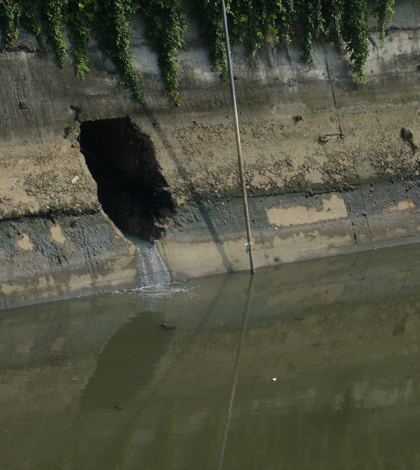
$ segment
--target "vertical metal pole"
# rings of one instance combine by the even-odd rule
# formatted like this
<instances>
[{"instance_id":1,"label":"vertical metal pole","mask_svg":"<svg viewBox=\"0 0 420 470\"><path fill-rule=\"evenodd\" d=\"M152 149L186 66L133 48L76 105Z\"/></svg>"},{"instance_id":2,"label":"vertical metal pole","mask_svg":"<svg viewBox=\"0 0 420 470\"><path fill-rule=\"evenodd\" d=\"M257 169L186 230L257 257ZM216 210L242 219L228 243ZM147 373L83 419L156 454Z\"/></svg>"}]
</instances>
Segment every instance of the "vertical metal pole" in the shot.
<instances>
[{"instance_id":1,"label":"vertical metal pole","mask_svg":"<svg viewBox=\"0 0 420 470\"><path fill-rule=\"evenodd\" d=\"M238 155L238 159L240 178L242 190L243 202L247 236L247 241L250 263L250 270L253 275L255 272L251 239L251 232L249 214L247 194L242 155L237 107L233 73L232 68L230 49L228 29L226 11L225 0L221 0L226 47L227 60L230 83L234 117L236 136Z\"/></svg>"}]
</instances>

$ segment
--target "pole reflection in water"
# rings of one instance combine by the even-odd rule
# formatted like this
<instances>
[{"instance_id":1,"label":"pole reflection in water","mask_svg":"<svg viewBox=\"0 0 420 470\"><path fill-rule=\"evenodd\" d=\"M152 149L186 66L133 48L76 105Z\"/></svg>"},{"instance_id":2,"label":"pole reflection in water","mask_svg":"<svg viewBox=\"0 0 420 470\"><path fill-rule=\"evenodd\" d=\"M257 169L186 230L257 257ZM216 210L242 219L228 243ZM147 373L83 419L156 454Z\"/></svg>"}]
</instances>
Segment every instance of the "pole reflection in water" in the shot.
<instances>
[{"instance_id":1,"label":"pole reflection in water","mask_svg":"<svg viewBox=\"0 0 420 470\"><path fill-rule=\"evenodd\" d=\"M249 286L247 292L246 303L243 318L243 324L240 338L239 339L234 369L233 378L233 383L232 390L227 417L222 446L221 457L220 459L219 470L221 470L223 466L224 456L226 446L227 438L232 416L232 410L239 372L241 351L242 347L247 326L252 289L252 284L253 276L251 276L249 282Z\"/></svg>"},{"instance_id":2,"label":"pole reflection in water","mask_svg":"<svg viewBox=\"0 0 420 470\"><path fill-rule=\"evenodd\" d=\"M252 299L248 273L231 274L153 288L147 288L0 312L0 460L2 469L110 469L188 470L205 469L303 469L420 468L420 395L419 340L420 334L419 245L408 246L259 270L252 282ZM176 329L163 330L161 323L175 325Z\"/></svg>"}]
</instances>

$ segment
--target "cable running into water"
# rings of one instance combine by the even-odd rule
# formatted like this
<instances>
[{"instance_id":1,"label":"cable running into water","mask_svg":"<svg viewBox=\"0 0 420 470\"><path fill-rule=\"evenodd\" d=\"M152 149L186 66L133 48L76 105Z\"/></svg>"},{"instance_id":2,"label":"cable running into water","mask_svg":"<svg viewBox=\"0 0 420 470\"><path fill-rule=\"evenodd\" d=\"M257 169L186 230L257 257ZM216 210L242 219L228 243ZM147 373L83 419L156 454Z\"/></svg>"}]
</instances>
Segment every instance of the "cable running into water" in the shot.
<instances>
[{"instance_id":1,"label":"cable running into water","mask_svg":"<svg viewBox=\"0 0 420 470\"><path fill-rule=\"evenodd\" d=\"M251 275L248 289L243 322L241 335L239 339L236 356L234 367L233 379L233 383L227 418L225 428L220 459L219 466L218 470L221 470L223 466L224 458L225 451L229 428L231 421L233 404L235 395L236 389L240 366L240 357L245 333L247 328L247 324L249 312L249 309L251 298L253 277Z\"/></svg>"}]
</instances>

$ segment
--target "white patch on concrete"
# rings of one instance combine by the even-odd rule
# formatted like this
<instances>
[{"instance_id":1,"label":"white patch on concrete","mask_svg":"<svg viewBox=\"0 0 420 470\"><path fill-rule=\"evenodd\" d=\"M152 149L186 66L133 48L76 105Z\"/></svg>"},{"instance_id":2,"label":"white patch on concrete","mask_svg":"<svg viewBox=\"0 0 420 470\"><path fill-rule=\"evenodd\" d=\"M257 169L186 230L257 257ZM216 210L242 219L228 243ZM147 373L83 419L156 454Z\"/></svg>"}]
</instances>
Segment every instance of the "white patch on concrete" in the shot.
<instances>
[{"instance_id":1,"label":"white patch on concrete","mask_svg":"<svg viewBox=\"0 0 420 470\"><path fill-rule=\"evenodd\" d=\"M25 251L32 251L34 246L29 237L28 234L23 234L16 243L19 247L21 249Z\"/></svg>"},{"instance_id":2,"label":"white patch on concrete","mask_svg":"<svg viewBox=\"0 0 420 470\"><path fill-rule=\"evenodd\" d=\"M48 288L48 281L46 277L39 277L37 280L37 288L38 290L42 290Z\"/></svg>"},{"instance_id":3,"label":"white patch on concrete","mask_svg":"<svg viewBox=\"0 0 420 470\"><path fill-rule=\"evenodd\" d=\"M1 292L6 296L15 296L22 295L26 294L28 290L26 285L20 285L14 282L9 282L11 283L1 283L0 286L0 292Z\"/></svg>"},{"instance_id":4,"label":"white patch on concrete","mask_svg":"<svg viewBox=\"0 0 420 470\"><path fill-rule=\"evenodd\" d=\"M395 204L383 209L382 213L385 214L392 212L399 211L403 211L412 210L416 207L414 202L410 199L406 199L406 200L399 201L395 206Z\"/></svg>"},{"instance_id":5,"label":"white patch on concrete","mask_svg":"<svg viewBox=\"0 0 420 470\"><path fill-rule=\"evenodd\" d=\"M138 251L138 249L133 243L130 247L129 245L128 251L128 255L130 256L134 256L137 255Z\"/></svg>"},{"instance_id":6,"label":"white patch on concrete","mask_svg":"<svg viewBox=\"0 0 420 470\"><path fill-rule=\"evenodd\" d=\"M90 275L86 274L83 275L71 274L69 280L68 284L68 288L70 292L78 291L82 289L86 289L92 286L93 284L92 279Z\"/></svg>"},{"instance_id":7,"label":"white patch on concrete","mask_svg":"<svg viewBox=\"0 0 420 470\"><path fill-rule=\"evenodd\" d=\"M40 292L45 291L51 291L56 289L56 284L54 278L51 276L47 276L45 277L43 276L36 279L36 290Z\"/></svg>"},{"instance_id":8,"label":"white patch on concrete","mask_svg":"<svg viewBox=\"0 0 420 470\"><path fill-rule=\"evenodd\" d=\"M64 244L66 240L66 239L61 230L61 228L59 224L57 222L50 230L51 236L54 241L60 244Z\"/></svg>"},{"instance_id":9,"label":"white patch on concrete","mask_svg":"<svg viewBox=\"0 0 420 470\"><path fill-rule=\"evenodd\" d=\"M332 194L331 196L322 199L322 208L312 207L306 207L301 205L297 205L285 208L283 207L269 209L267 213L270 223L277 226L289 226L313 224L321 221L348 218L348 214L346 205L341 195L337 194Z\"/></svg>"}]
</instances>

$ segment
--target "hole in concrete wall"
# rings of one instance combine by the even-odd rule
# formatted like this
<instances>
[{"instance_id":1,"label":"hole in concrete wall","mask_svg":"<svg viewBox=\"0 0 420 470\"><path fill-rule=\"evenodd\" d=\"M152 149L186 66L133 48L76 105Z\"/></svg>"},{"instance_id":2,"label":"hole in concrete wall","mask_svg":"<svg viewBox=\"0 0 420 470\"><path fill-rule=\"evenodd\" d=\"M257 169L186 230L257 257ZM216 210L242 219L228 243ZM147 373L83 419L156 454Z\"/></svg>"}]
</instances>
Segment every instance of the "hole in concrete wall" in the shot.
<instances>
[{"instance_id":1,"label":"hole in concrete wall","mask_svg":"<svg viewBox=\"0 0 420 470\"><path fill-rule=\"evenodd\" d=\"M129 118L110 119L82 122L80 130L80 147L90 171L98 186L98 198L104 210L117 226L124 232L138 235L148 239L159 238L163 229L159 226L163 219L171 215L174 209L174 205L165 180L161 173L156 157L155 149L150 138L135 128Z\"/></svg>"}]
</instances>

